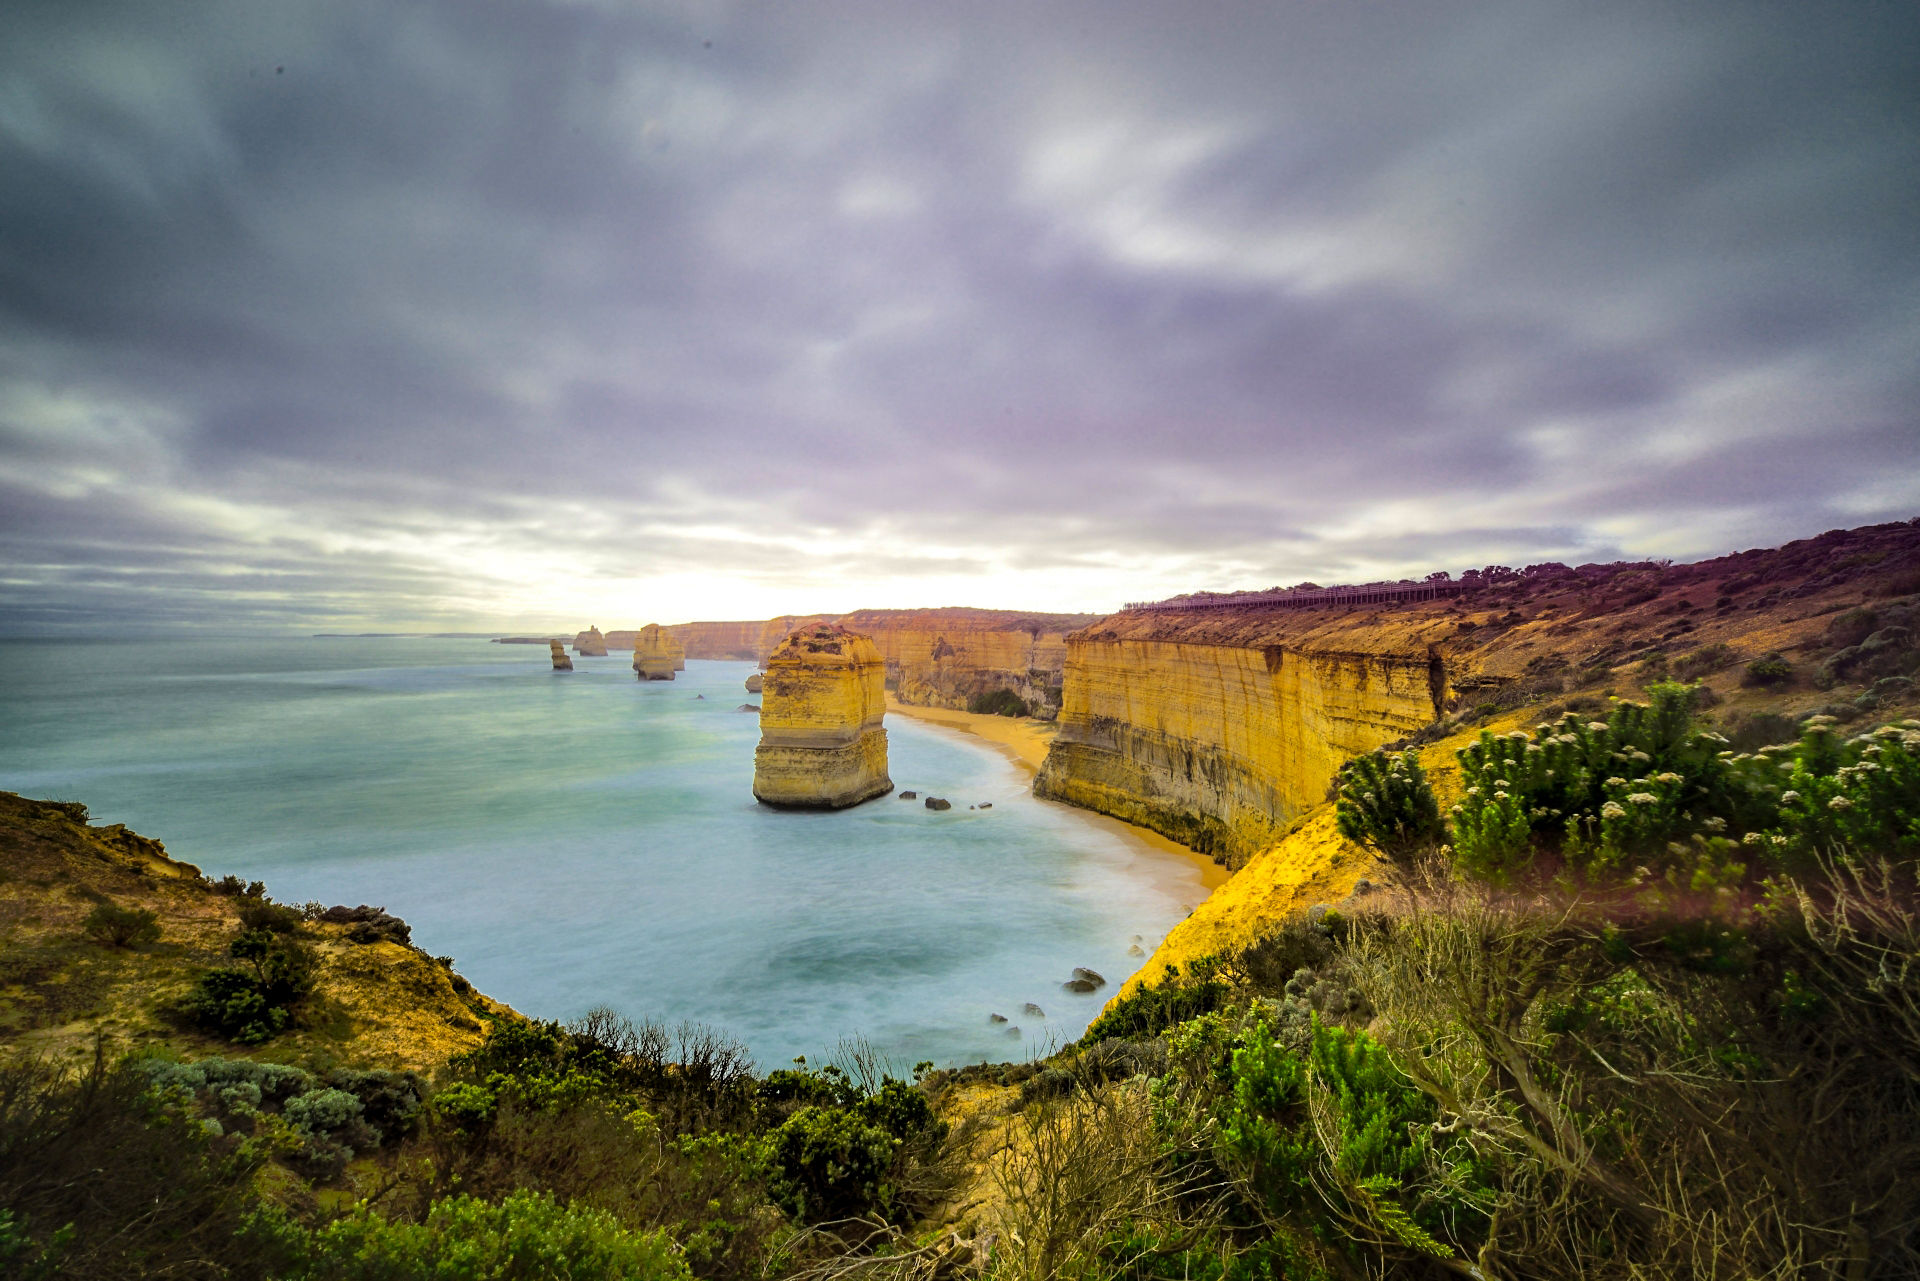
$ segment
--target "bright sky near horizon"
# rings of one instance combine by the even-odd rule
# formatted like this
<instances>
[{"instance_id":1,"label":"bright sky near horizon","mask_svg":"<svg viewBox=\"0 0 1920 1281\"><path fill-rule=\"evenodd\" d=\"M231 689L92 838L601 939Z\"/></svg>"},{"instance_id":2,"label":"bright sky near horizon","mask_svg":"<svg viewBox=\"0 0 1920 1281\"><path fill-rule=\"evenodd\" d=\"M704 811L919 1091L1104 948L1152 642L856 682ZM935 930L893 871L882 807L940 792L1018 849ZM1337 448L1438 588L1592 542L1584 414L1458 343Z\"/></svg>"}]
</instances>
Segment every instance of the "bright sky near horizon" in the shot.
<instances>
[{"instance_id":1,"label":"bright sky near horizon","mask_svg":"<svg viewBox=\"0 0 1920 1281\"><path fill-rule=\"evenodd\" d=\"M1397 577L1485 564L1705 556L1920 513L1920 8L1896 3L1048 3L620 3L616 0L214 0L189 6L14 0L0 24L0 631L532 629L946 604L1093 612L1179 591Z\"/></svg>"}]
</instances>

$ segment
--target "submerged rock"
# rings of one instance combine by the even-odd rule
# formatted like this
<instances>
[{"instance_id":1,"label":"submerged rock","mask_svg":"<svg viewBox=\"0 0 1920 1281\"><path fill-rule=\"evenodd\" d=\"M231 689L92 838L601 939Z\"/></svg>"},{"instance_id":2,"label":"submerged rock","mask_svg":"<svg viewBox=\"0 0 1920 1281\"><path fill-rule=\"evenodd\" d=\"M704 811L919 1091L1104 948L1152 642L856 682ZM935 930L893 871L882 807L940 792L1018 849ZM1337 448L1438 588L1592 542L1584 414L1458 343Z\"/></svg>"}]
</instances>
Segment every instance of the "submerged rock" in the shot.
<instances>
[{"instance_id":1,"label":"submerged rock","mask_svg":"<svg viewBox=\"0 0 1920 1281\"><path fill-rule=\"evenodd\" d=\"M1084 967L1076 967L1073 971L1074 977L1091 983L1097 988L1106 984L1104 977L1097 972Z\"/></svg>"},{"instance_id":2,"label":"submerged rock","mask_svg":"<svg viewBox=\"0 0 1920 1281\"><path fill-rule=\"evenodd\" d=\"M918 791L910 790L899 792L899 799L908 801L918 799Z\"/></svg>"},{"instance_id":3,"label":"submerged rock","mask_svg":"<svg viewBox=\"0 0 1920 1281\"><path fill-rule=\"evenodd\" d=\"M676 660L671 647L671 641L658 624L649 624L640 630L635 639L632 666L638 679L650 681L673 680Z\"/></svg>"},{"instance_id":4,"label":"submerged rock","mask_svg":"<svg viewBox=\"0 0 1920 1281\"><path fill-rule=\"evenodd\" d=\"M1126 954L1130 956L1142 956L1145 954L1141 946L1137 943L1130 945Z\"/></svg>"},{"instance_id":5,"label":"submerged rock","mask_svg":"<svg viewBox=\"0 0 1920 1281\"><path fill-rule=\"evenodd\" d=\"M556 639L549 640L553 670L560 671L572 671L573 667L570 657L566 653L563 641Z\"/></svg>"},{"instance_id":6,"label":"submerged rock","mask_svg":"<svg viewBox=\"0 0 1920 1281\"><path fill-rule=\"evenodd\" d=\"M1045 1011L1035 1003L1029 1002L1024 1004L1022 1013L1034 1017L1045 1018Z\"/></svg>"},{"instance_id":7,"label":"submerged rock","mask_svg":"<svg viewBox=\"0 0 1920 1281\"><path fill-rule=\"evenodd\" d=\"M738 712L747 713L749 712L757 714L761 709L759 705L747 703L743 703L735 709Z\"/></svg>"},{"instance_id":8,"label":"submerged rock","mask_svg":"<svg viewBox=\"0 0 1920 1281\"><path fill-rule=\"evenodd\" d=\"M943 811L951 809L951 803L945 799L928 796L924 803L927 809L935 811Z\"/></svg>"},{"instance_id":9,"label":"submerged rock","mask_svg":"<svg viewBox=\"0 0 1920 1281\"><path fill-rule=\"evenodd\" d=\"M1003 1024L1008 1022L1007 1017L996 1013L990 1013L989 1018L990 1022L998 1024Z\"/></svg>"},{"instance_id":10,"label":"submerged rock","mask_svg":"<svg viewBox=\"0 0 1920 1281\"><path fill-rule=\"evenodd\" d=\"M1095 985L1087 980L1077 978L1061 984L1064 991L1083 994L1095 991Z\"/></svg>"},{"instance_id":11,"label":"submerged rock","mask_svg":"<svg viewBox=\"0 0 1920 1281\"><path fill-rule=\"evenodd\" d=\"M764 681L761 715L762 740L755 754L754 796L765 804L805 808L845 808L891 791L893 786L887 771L887 742L883 722L885 706L885 661L870 639L833 624L817 624L792 632L770 655Z\"/></svg>"},{"instance_id":12,"label":"submerged rock","mask_svg":"<svg viewBox=\"0 0 1920 1281\"><path fill-rule=\"evenodd\" d=\"M984 803L980 803L978 807L979 809L984 810L993 808L993 804L989 802Z\"/></svg>"}]
</instances>

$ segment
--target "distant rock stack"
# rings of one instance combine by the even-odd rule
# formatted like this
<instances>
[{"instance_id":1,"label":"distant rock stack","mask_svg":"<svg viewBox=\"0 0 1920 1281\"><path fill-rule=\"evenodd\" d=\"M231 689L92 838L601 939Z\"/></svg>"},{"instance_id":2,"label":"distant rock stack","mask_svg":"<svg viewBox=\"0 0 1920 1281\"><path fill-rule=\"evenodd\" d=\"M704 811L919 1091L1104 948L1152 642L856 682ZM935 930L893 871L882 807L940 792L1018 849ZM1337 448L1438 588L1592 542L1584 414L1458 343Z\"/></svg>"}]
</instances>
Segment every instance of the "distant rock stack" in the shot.
<instances>
[{"instance_id":1,"label":"distant rock stack","mask_svg":"<svg viewBox=\"0 0 1920 1281\"><path fill-rule=\"evenodd\" d=\"M753 792L759 801L776 806L838 809L891 792L883 727L885 661L869 638L829 623L809 626L791 633L771 654L764 680L760 720L763 738L756 752Z\"/></svg>"},{"instance_id":2,"label":"distant rock stack","mask_svg":"<svg viewBox=\"0 0 1920 1281\"><path fill-rule=\"evenodd\" d=\"M577 634L574 643L574 652L583 656L596 656L603 657L607 655L607 642L596 626L590 626L590 628Z\"/></svg>"},{"instance_id":3,"label":"distant rock stack","mask_svg":"<svg viewBox=\"0 0 1920 1281\"><path fill-rule=\"evenodd\" d=\"M763 674L756 672L745 680L745 689L751 693L761 693L763 689Z\"/></svg>"},{"instance_id":4,"label":"distant rock stack","mask_svg":"<svg viewBox=\"0 0 1920 1281\"><path fill-rule=\"evenodd\" d=\"M669 647L670 639L658 624L649 624L641 629L636 637L632 665L639 680L674 680L675 656Z\"/></svg>"},{"instance_id":5,"label":"distant rock stack","mask_svg":"<svg viewBox=\"0 0 1920 1281\"><path fill-rule=\"evenodd\" d=\"M557 671L573 671L573 666L571 660L567 653L563 642L557 638L549 640L553 669Z\"/></svg>"}]
</instances>

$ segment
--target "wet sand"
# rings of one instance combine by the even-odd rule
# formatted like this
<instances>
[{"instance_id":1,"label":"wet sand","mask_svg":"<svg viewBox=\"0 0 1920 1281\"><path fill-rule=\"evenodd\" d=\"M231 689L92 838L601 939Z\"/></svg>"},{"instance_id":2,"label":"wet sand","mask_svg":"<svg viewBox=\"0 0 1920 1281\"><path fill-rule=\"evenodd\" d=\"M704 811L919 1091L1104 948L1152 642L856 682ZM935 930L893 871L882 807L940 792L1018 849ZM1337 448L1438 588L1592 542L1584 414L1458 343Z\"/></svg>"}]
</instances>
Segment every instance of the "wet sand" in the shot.
<instances>
[{"instance_id":1,"label":"wet sand","mask_svg":"<svg viewBox=\"0 0 1920 1281\"><path fill-rule=\"evenodd\" d=\"M1038 772L1057 730L1056 723L1020 718L901 704L890 692L886 698L886 711L969 733L991 742L1030 775ZM1199 870L1203 886L1209 893L1227 881L1230 875L1224 867L1155 832L1093 811L1079 810L1086 820L1114 832L1137 847L1185 860Z\"/></svg>"}]
</instances>

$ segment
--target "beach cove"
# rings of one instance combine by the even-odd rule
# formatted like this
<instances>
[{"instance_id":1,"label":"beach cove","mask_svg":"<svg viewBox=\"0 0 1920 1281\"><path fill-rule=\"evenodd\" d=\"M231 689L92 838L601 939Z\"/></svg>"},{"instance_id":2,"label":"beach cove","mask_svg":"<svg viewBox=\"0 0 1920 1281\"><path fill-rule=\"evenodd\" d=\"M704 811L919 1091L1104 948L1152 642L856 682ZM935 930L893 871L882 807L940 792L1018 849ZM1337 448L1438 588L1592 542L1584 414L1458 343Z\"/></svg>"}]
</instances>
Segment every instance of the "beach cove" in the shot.
<instances>
[{"instance_id":1,"label":"beach cove","mask_svg":"<svg viewBox=\"0 0 1920 1281\"><path fill-rule=\"evenodd\" d=\"M765 1065L863 1034L900 1062L1023 1058L1072 1039L1170 928L1207 895L1207 865L1112 821L1030 797L1033 753L921 708L887 717L895 785L951 799L947 814L888 796L838 814L791 814L755 804L749 790L758 717L740 710L753 664L693 661L675 682L636 683L624 657L577 658L574 673L550 673L542 651L448 638L318 638L297 640L92 642L0 647L0 789L87 802L97 822L126 822L212 874L262 879L282 902L373 903L407 919L428 952L451 955L478 987L535 1017L570 1018L603 1003L636 1015L707 1021L745 1039ZM1110 985L1093 995L1061 991L1075 965L1103 972ZM983 717L1031 739L1033 723Z\"/></svg>"}]
</instances>

